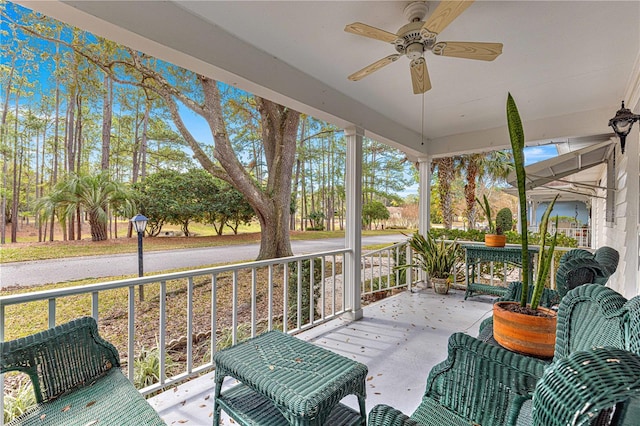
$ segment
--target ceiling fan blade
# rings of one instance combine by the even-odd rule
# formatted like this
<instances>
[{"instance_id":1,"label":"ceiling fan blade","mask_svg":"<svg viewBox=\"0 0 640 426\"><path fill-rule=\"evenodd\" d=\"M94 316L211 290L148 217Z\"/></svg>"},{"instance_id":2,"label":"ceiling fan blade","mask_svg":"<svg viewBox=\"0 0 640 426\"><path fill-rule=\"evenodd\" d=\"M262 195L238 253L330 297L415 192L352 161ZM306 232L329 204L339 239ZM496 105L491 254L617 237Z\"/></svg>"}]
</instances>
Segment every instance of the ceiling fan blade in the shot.
<instances>
[{"instance_id":1,"label":"ceiling fan blade","mask_svg":"<svg viewBox=\"0 0 640 426\"><path fill-rule=\"evenodd\" d=\"M356 23L349 24L345 26L344 31L358 35L368 37L374 39L379 40L390 43L394 42L398 37L397 35L359 22L354 22Z\"/></svg>"},{"instance_id":2,"label":"ceiling fan blade","mask_svg":"<svg viewBox=\"0 0 640 426\"><path fill-rule=\"evenodd\" d=\"M470 6L473 4L473 0L469 1L465 0L453 1L448 1L442 0L434 11L425 22L422 29L426 30L435 35L439 34L442 31L454 20Z\"/></svg>"},{"instance_id":3,"label":"ceiling fan blade","mask_svg":"<svg viewBox=\"0 0 640 426\"><path fill-rule=\"evenodd\" d=\"M432 47L432 52L437 55L462 58L488 61L492 61L498 57L502 52L503 45L499 43L473 42L438 42Z\"/></svg>"},{"instance_id":4,"label":"ceiling fan blade","mask_svg":"<svg viewBox=\"0 0 640 426\"><path fill-rule=\"evenodd\" d=\"M398 54L393 54L379 60L352 74L347 78L352 81L357 81L365 77L387 65L395 61L402 55Z\"/></svg>"},{"instance_id":5,"label":"ceiling fan blade","mask_svg":"<svg viewBox=\"0 0 640 426\"><path fill-rule=\"evenodd\" d=\"M411 77L413 89L413 94L420 94L425 92L431 89L431 84L425 59L423 58L417 58L419 59L412 60L410 64Z\"/></svg>"}]
</instances>

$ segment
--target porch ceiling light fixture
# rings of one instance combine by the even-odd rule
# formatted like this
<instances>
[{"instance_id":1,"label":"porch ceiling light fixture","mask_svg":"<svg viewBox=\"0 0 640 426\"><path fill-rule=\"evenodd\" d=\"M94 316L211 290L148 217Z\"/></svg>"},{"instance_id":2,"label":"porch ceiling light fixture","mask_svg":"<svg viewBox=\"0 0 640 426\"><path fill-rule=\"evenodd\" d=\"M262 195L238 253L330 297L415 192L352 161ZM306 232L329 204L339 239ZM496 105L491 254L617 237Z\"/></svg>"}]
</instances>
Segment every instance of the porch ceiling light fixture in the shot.
<instances>
[{"instance_id":1,"label":"porch ceiling light fixture","mask_svg":"<svg viewBox=\"0 0 640 426\"><path fill-rule=\"evenodd\" d=\"M616 113L615 117L609 120L609 126L612 127L615 132L618 136L620 140L621 147L621 151L624 155L625 147L626 137L631 130L633 123L640 120L640 115L633 114L629 109L625 108L623 100L622 102L622 106Z\"/></svg>"}]
</instances>

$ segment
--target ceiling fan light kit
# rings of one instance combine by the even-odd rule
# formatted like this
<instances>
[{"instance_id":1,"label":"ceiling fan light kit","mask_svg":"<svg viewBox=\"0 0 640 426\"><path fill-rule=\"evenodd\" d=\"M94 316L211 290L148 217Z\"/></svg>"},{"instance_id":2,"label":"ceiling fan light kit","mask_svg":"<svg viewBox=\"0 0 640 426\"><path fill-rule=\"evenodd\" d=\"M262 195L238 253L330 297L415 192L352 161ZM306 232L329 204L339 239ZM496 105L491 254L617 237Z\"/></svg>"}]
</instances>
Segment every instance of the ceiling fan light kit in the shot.
<instances>
[{"instance_id":1,"label":"ceiling fan light kit","mask_svg":"<svg viewBox=\"0 0 640 426\"><path fill-rule=\"evenodd\" d=\"M414 2L407 5L404 10L404 16L410 22L402 27L395 34L358 22L347 25L345 31L354 34L382 41L393 44L398 53L379 60L352 74L347 79L357 81L395 61L401 56L407 56L410 60L410 68L413 90L414 94L421 94L431 89L431 84L424 55L424 51L430 51L436 55L478 60L491 61L498 57L502 52L503 45L499 43L473 42L437 42L436 38L446 27L474 2L462 0L460 1L441 1L431 15L424 21L429 9L425 2Z\"/></svg>"}]
</instances>

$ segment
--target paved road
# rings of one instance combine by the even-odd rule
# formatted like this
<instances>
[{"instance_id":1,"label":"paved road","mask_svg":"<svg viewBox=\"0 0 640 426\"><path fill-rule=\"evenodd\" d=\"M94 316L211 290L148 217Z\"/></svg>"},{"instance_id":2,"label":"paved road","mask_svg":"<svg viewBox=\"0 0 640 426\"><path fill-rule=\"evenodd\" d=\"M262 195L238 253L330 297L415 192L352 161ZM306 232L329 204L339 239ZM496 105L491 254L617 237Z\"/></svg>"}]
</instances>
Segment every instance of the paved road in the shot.
<instances>
[{"instance_id":1,"label":"paved road","mask_svg":"<svg viewBox=\"0 0 640 426\"><path fill-rule=\"evenodd\" d=\"M0 265L0 288L19 285L34 285L72 281L88 278L100 278L137 273L137 253L106 256L89 256L59 259L10 263ZM256 259L259 251L259 244L249 244L245 245L233 245L226 247L218 247L149 252L144 254L144 273L156 273L172 269L207 265ZM327 239L300 241L292 241L292 249L296 255L344 248L344 238ZM369 236L362 239L364 245L391 243L404 239L403 234L391 235Z\"/></svg>"}]
</instances>

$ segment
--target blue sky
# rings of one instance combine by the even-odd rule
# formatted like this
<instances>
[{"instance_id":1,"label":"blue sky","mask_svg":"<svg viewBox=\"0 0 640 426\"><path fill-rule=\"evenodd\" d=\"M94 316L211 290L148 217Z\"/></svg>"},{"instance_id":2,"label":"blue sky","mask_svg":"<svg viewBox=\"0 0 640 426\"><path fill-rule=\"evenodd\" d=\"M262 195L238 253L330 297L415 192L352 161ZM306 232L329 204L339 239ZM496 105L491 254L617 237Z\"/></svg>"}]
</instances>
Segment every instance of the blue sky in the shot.
<instances>
[{"instance_id":1,"label":"blue sky","mask_svg":"<svg viewBox=\"0 0 640 426\"><path fill-rule=\"evenodd\" d=\"M555 144L546 145L524 148L525 161L525 165L529 165L535 163L554 157L558 155L557 149Z\"/></svg>"}]
</instances>

